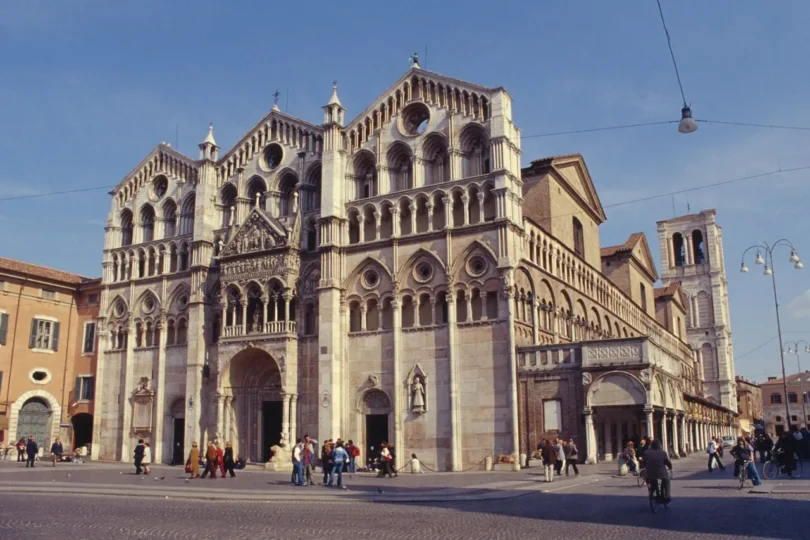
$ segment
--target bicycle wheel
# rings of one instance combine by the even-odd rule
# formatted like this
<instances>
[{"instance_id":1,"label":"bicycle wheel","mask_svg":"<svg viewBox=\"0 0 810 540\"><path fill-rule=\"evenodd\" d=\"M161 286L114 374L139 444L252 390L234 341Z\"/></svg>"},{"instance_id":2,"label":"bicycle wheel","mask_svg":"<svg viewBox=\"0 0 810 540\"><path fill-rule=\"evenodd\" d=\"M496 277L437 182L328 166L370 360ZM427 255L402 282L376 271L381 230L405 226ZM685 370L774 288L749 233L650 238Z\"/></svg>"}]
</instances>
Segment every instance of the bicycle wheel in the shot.
<instances>
[{"instance_id":1,"label":"bicycle wheel","mask_svg":"<svg viewBox=\"0 0 810 540\"><path fill-rule=\"evenodd\" d=\"M780 468L779 464L772 460L768 460L763 466L763 477L769 480L774 479L778 476Z\"/></svg>"},{"instance_id":2,"label":"bicycle wheel","mask_svg":"<svg viewBox=\"0 0 810 540\"><path fill-rule=\"evenodd\" d=\"M658 505L657 488L655 484L651 484L648 491L650 510L651 508L652 513L657 513Z\"/></svg>"},{"instance_id":3,"label":"bicycle wheel","mask_svg":"<svg viewBox=\"0 0 810 540\"><path fill-rule=\"evenodd\" d=\"M740 471L739 478L739 490L742 490L744 486L747 475L746 468L747 467L743 466Z\"/></svg>"},{"instance_id":4,"label":"bicycle wheel","mask_svg":"<svg viewBox=\"0 0 810 540\"><path fill-rule=\"evenodd\" d=\"M637 477L638 486L641 487L645 485L646 483L646 469L641 469Z\"/></svg>"},{"instance_id":5,"label":"bicycle wheel","mask_svg":"<svg viewBox=\"0 0 810 540\"><path fill-rule=\"evenodd\" d=\"M803 471L803 467L802 462L801 460L797 460L794 468L790 471L790 475L792 479L797 479L801 478Z\"/></svg>"}]
</instances>

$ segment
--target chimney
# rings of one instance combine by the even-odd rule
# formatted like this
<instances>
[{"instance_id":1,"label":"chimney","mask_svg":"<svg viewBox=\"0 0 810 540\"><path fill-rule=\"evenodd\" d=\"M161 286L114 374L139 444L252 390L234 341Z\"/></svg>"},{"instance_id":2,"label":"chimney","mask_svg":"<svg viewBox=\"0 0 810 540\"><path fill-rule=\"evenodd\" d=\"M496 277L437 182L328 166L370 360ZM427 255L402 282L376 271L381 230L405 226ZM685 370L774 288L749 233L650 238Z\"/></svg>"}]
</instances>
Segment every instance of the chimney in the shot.
<instances>
[{"instance_id":1,"label":"chimney","mask_svg":"<svg viewBox=\"0 0 810 540\"><path fill-rule=\"evenodd\" d=\"M773 381L777 379L777 377L768 377L768 379L766 380L770 381L768 382Z\"/></svg>"}]
</instances>

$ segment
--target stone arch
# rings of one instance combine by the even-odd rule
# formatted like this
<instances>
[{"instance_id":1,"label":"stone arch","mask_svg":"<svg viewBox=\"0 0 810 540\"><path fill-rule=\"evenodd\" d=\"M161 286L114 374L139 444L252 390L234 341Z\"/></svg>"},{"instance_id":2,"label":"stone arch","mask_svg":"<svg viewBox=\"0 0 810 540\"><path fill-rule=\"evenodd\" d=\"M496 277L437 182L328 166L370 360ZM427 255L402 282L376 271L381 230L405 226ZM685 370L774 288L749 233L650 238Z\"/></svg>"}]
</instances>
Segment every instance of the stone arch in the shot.
<instances>
[{"instance_id":1,"label":"stone arch","mask_svg":"<svg viewBox=\"0 0 810 540\"><path fill-rule=\"evenodd\" d=\"M434 253L424 248L420 248L412 254L396 273L396 280L402 283L406 283L413 267L422 259L427 259L437 266L432 282L438 277L441 277L441 281L444 281L444 275L446 271L446 266L443 260ZM437 275L441 272L441 276Z\"/></svg>"},{"instance_id":2,"label":"stone arch","mask_svg":"<svg viewBox=\"0 0 810 540\"><path fill-rule=\"evenodd\" d=\"M363 391L358 394L356 403L357 411L363 414L390 414L392 410L392 401L387 392L380 388L370 388Z\"/></svg>"},{"instance_id":3,"label":"stone arch","mask_svg":"<svg viewBox=\"0 0 810 540\"><path fill-rule=\"evenodd\" d=\"M497 256L491 248L478 240L475 240L455 257L451 267L451 273L458 282L462 271L463 270L467 260L473 256L478 250L485 257L492 266L487 272L492 272L497 264Z\"/></svg>"},{"instance_id":4,"label":"stone arch","mask_svg":"<svg viewBox=\"0 0 810 540\"><path fill-rule=\"evenodd\" d=\"M620 371L612 371L597 379L591 384L586 397L586 407L606 407L636 405L645 406L647 401L645 387L638 378L626 372Z\"/></svg>"},{"instance_id":5,"label":"stone arch","mask_svg":"<svg viewBox=\"0 0 810 540\"><path fill-rule=\"evenodd\" d=\"M666 408L667 404L666 388L663 380L660 375L654 377L651 390L652 400L652 404L665 408Z\"/></svg>"},{"instance_id":6,"label":"stone arch","mask_svg":"<svg viewBox=\"0 0 810 540\"><path fill-rule=\"evenodd\" d=\"M254 347L246 347L236 352L224 361L218 373L219 377L218 386L221 392L225 392L229 389L259 386L278 386L281 391L285 386L284 382L285 368L283 359L278 359L262 348Z\"/></svg>"},{"instance_id":7,"label":"stone arch","mask_svg":"<svg viewBox=\"0 0 810 540\"><path fill-rule=\"evenodd\" d=\"M373 256L368 256L354 268L345 281L345 288L348 294L355 290L357 283L364 272L372 267L381 270L380 283L376 286L380 290L388 290L394 279L392 271L388 267L381 259ZM382 283L387 279L389 283L387 287Z\"/></svg>"},{"instance_id":8,"label":"stone arch","mask_svg":"<svg viewBox=\"0 0 810 540\"><path fill-rule=\"evenodd\" d=\"M112 319L121 320L126 319L129 313L129 309L128 302L124 299L122 295L117 294L109 304L108 313L108 319ZM123 315L119 317L115 315L117 303L123 305Z\"/></svg>"},{"instance_id":9,"label":"stone arch","mask_svg":"<svg viewBox=\"0 0 810 540\"><path fill-rule=\"evenodd\" d=\"M18 434L19 414L23 406L32 399L39 399L46 403L51 413L50 420L50 425L47 433L51 441L55 438L59 436L59 426L62 415L62 407L56 399L50 392L40 389L36 389L25 392L21 395L10 405L9 424L8 432L12 437L16 437L15 442L19 440ZM49 450L50 441L36 441L41 446L48 446L45 451Z\"/></svg>"},{"instance_id":10,"label":"stone arch","mask_svg":"<svg viewBox=\"0 0 810 540\"><path fill-rule=\"evenodd\" d=\"M139 314L142 312L144 316L153 316L159 312L161 304L161 302L157 294L150 289L146 289L139 297L135 304L135 308L134 312ZM152 310L144 310L144 304L150 298L156 303Z\"/></svg>"},{"instance_id":11,"label":"stone arch","mask_svg":"<svg viewBox=\"0 0 810 540\"><path fill-rule=\"evenodd\" d=\"M181 294L185 293L190 301L190 287L188 283L182 282L176 286L168 296L168 301L166 304L166 311L175 313L181 310L176 309L176 304L177 300Z\"/></svg>"}]
</instances>

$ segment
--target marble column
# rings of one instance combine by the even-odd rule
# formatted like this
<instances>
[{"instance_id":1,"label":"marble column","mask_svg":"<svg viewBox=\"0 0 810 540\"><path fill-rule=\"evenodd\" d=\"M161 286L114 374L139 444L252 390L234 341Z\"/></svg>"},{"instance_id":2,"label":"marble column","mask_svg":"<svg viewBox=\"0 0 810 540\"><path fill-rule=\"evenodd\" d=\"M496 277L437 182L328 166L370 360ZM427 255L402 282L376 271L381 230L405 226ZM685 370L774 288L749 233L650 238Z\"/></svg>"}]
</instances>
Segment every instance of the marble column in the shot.
<instances>
[{"instance_id":1,"label":"marble column","mask_svg":"<svg viewBox=\"0 0 810 540\"><path fill-rule=\"evenodd\" d=\"M668 444L667 421L667 412L663 410L661 418L661 434L662 432L661 441L662 449L668 452L668 448L669 448Z\"/></svg>"},{"instance_id":2,"label":"marble column","mask_svg":"<svg viewBox=\"0 0 810 540\"><path fill-rule=\"evenodd\" d=\"M225 400L225 396L220 393L216 393L217 407L216 432L216 437L220 439L220 444L224 446L224 441L222 440L224 431L224 422Z\"/></svg>"},{"instance_id":3,"label":"marble column","mask_svg":"<svg viewBox=\"0 0 810 540\"><path fill-rule=\"evenodd\" d=\"M586 452L586 464L593 464L597 463L597 448L596 435L593 417L592 409L586 407L583 411L585 418Z\"/></svg>"},{"instance_id":4,"label":"marble column","mask_svg":"<svg viewBox=\"0 0 810 540\"><path fill-rule=\"evenodd\" d=\"M446 295L448 308L448 352L450 399L450 425L451 447L451 471L461 471L461 427L459 419L458 376L457 326L457 316L455 304L456 298L452 292ZM450 276L448 276L448 283L452 283Z\"/></svg>"},{"instance_id":5,"label":"marble column","mask_svg":"<svg viewBox=\"0 0 810 540\"><path fill-rule=\"evenodd\" d=\"M164 434L164 419L167 394L166 369L166 351L167 339L165 311L161 310L156 326L159 331L159 340L155 343L158 347L157 371L153 387L156 393L154 412L155 417L152 441L153 449L153 461L159 463L172 458L170 453L168 457L163 455L164 445L163 446Z\"/></svg>"},{"instance_id":6,"label":"marble column","mask_svg":"<svg viewBox=\"0 0 810 540\"><path fill-rule=\"evenodd\" d=\"M297 394L292 394L290 397L290 428L288 440L291 444L295 444L298 436L297 431Z\"/></svg>"},{"instance_id":7,"label":"marble column","mask_svg":"<svg viewBox=\"0 0 810 540\"><path fill-rule=\"evenodd\" d=\"M648 438L654 438L654 413L653 409L645 409L646 423L646 434Z\"/></svg>"},{"instance_id":8,"label":"marble column","mask_svg":"<svg viewBox=\"0 0 810 540\"><path fill-rule=\"evenodd\" d=\"M674 458L680 458L679 435L679 419L676 412L672 417L672 449L673 447L672 456Z\"/></svg>"},{"instance_id":9,"label":"marble column","mask_svg":"<svg viewBox=\"0 0 810 540\"><path fill-rule=\"evenodd\" d=\"M282 402L282 431L285 435L289 434L290 430L290 403L292 396L291 394L283 393L281 394ZM290 442L288 439L288 445Z\"/></svg>"}]
</instances>

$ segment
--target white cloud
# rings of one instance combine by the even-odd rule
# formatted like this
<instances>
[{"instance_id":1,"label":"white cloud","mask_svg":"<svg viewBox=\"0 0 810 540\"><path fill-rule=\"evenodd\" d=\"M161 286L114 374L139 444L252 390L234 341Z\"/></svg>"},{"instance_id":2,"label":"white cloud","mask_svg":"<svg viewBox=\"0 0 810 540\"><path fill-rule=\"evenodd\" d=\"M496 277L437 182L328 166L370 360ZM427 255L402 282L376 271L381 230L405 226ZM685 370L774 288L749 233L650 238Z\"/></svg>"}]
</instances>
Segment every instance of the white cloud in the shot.
<instances>
[{"instance_id":1,"label":"white cloud","mask_svg":"<svg viewBox=\"0 0 810 540\"><path fill-rule=\"evenodd\" d=\"M810 317L810 288L803 293L792 300L787 307L788 311L796 318L806 318Z\"/></svg>"}]
</instances>

